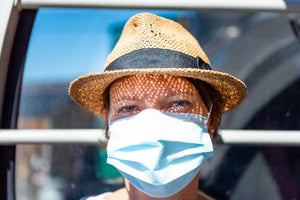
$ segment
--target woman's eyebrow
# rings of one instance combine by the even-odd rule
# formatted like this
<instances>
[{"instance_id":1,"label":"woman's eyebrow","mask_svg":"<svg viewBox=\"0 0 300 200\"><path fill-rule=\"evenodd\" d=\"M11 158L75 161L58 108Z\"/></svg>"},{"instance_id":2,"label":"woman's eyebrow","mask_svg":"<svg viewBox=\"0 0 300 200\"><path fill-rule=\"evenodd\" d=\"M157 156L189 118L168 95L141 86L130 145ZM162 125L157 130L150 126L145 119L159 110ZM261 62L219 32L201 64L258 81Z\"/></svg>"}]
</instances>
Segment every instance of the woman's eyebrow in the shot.
<instances>
[{"instance_id":1,"label":"woman's eyebrow","mask_svg":"<svg viewBox=\"0 0 300 200\"><path fill-rule=\"evenodd\" d=\"M194 96L195 94L196 93L188 92L173 92L168 94L164 97L166 98L170 98L176 96L185 95L186 97L186 95L190 96Z\"/></svg>"},{"instance_id":2,"label":"woman's eyebrow","mask_svg":"<svg viewBox=\"0 0 300 200\"><path fill-rule=\"evenodd\" d=\"M138 101L141 99L137 96L129 96L125 95L127 96L119 96L117 99L117 101Z\"/></svg>"}]
</instances>

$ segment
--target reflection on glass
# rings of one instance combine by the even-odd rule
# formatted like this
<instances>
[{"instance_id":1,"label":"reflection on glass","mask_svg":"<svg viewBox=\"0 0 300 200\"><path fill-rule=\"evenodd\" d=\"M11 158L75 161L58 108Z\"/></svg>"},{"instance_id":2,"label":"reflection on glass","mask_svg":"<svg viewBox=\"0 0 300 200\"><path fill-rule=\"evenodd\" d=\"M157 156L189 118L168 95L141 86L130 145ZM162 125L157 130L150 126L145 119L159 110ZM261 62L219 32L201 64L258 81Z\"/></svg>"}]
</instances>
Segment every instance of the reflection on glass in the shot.
<instances>
[{"instance_id":1,"label":"reflection on glass","mask_svg":"<svg viewBox=\"0 0 300 200\"><path fill-rule=\"evenodd\" d=\"M67 94L69 82L78 76L92 72L99 72L103 70L105 58L117 40L124 24L129 17L139 11L129 10L83 9L40 9L36 18L25 63L18 122L18 129L75 129L104 128L104 122L101 118L87 112L72 102ZM123 181L116 169L106 163L106 151L100 148L81 145L19 145L17 149L17 176L16 180L17 186L17 200L36 200L45 199L58 200L79 199L83 197L117 189L123 186ZM193 12L163 11L153 11L159 14L183 21L187 26L189 17L193 15Z\"/></svg>"},{"instance_id":2,"label":"reflection on glass","mask_svg":"<svg viewBox=\"0 0 300 200\"><path fill-rule=\"evenodd\" d=\"M247 100L235 111L224 115L222 128L263 129L279 129L298 130L300 126L299 118L300 76L300 44L294 35L289 19L300 17L296 15L265 13L200 13L188 11L152 11L157 14L177 20L189 29L198 39L208 54L215 69L232 74L246 81L249 91ZM18 129L73 128L104 128L105 121L83 110L69 99L67 92L69 82L80 75L92 72L101 72L104 60L119 36L122 26L129 17L140 11L136 10L79 9L41 9L38 13L32 34L25 64L18 122ZM17 150L17 167L16 172L17 200L39 200L43 199L60 200L73 200L122 187L122 179L115 169L105 164L106 152L101 148L79 145L18 145ZM254 199L258 200L271 199L300 199L300 149L292 147L238 146L215 145L215 156L206 162L201 170L200 189L216 199Z\"/></svg>"}]
</instances>

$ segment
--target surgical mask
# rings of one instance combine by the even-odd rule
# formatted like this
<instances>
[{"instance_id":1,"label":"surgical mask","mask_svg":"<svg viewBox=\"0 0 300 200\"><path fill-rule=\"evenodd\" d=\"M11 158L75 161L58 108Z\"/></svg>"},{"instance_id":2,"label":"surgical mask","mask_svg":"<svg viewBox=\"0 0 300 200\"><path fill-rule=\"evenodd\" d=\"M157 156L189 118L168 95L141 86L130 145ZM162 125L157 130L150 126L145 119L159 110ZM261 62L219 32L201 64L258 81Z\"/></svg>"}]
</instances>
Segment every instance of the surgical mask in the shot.
<instances>
[{"instance_id":1,"label":"surgical mask","mask_svg":"<svg viewBox=\"0 0 300 200\"><path fill-rule=\"evenodd\" d=\"M188 185L199 172L200 166L205 159L212 156L213 152L213 148L211 140L207 130L206 121L205 117L197 114L177 113L168 113L153 109L145 109L136 115L116 120L109 125L110 138L108 143L107 150L108 155L107 162L117 168L120 172L129 182L142 191L150 196L157 198L164 198L174 195Z\"/></svg>"}]
</instances>

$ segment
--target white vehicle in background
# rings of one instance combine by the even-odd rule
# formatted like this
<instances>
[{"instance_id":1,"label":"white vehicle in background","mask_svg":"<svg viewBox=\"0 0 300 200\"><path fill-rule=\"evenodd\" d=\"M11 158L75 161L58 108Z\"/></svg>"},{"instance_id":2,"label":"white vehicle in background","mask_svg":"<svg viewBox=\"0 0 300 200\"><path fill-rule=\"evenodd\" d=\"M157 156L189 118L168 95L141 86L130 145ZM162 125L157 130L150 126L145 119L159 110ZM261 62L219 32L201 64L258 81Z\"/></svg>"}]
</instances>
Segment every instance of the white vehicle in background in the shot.
<instances>
[{"instance_id":1,"label":"white vehicle in background","mask_svg":"<svg viewBox=\"0 0 300 200\"><path fill-rule=\"evenodd\" d=\"M215 141L215 156L205 164L201 172L200 189L216 199L270 199L274 200L293 199L300 199L300 103L300 0L233 0L229 1L213 0L163 0L108 1L98 0L0 0L0 7L0 199L7 200L72 200L122 187L122 179L116 170L105 164L105 150L97 148L105 138L103 131L104 124L103 120L74 106L67 96L68 82L83 72L90 72L95 65L101 65L102 59L115 42L126 19L134 13L144 11L153 12L173 18L189 28L205 49L211 60L213 68L235 75L245 81L248 87L248 97L240 107L232 112L224 115L222 127Z\"/></svg>"}]
</instances>

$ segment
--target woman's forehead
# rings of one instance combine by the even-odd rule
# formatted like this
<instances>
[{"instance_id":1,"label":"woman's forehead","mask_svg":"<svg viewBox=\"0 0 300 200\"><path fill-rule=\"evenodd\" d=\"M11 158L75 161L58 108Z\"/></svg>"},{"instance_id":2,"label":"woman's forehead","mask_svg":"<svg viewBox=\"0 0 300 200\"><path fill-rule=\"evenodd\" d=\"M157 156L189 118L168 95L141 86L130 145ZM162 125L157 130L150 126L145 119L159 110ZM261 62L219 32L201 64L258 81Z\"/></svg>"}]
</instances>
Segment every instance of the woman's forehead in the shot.
<instances>
[{"instance_id":1,"label":"woman's forehead","mask_svg":"<svg viewBox=\"0 0 300 200\"><path fill-rule=\"evenodd\" d=\"M187 78L169 75L155 74L140 74L138 75L130 76L119 79L112 84L110 90L110 95L114 96L114 94L119 94L117 95L124 94L122 95L131 94L139 94L143 93L172 92L181 92L185 93L186 92L193 93L197 92L194 86Z\"/></svg>"}]
</instances>

